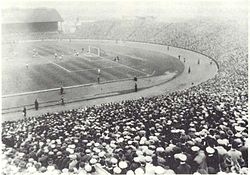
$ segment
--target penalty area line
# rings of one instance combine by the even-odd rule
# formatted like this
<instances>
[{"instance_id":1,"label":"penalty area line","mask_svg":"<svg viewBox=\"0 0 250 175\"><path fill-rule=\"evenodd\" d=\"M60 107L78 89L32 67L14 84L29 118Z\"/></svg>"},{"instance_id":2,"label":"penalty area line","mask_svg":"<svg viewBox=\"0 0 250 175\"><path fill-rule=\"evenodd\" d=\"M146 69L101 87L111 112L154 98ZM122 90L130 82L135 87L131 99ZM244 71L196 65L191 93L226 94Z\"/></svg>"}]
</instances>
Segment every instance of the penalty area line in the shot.
<instances>
[{"instance_id":1,"label":"penalty area line","mask_svg":"<svg viewBox=\"0 0 250 175\"><path fill-rule=\"evenodd\" d=\"M143 75L147 75L148 74L140 70L138 70L134 68L128 66L124 64L117 62L116 63L116 64L121 65L123 67L125 67L134 71L142 73ZM104 57L100 56L99 57L109 61L110 62L114 62Z\"/></svg>"},{"instance_id":2,"label":"penalty area line","mask_svg":"<svg viewBox=\"0 0 250 175\"><path fill-rule=\"evenodd\" d=\"M57 64L53 62L49 62L52 64L68 72L72 72L71 71L65 68L64 67Z\"/></svg>"}]
</instances>

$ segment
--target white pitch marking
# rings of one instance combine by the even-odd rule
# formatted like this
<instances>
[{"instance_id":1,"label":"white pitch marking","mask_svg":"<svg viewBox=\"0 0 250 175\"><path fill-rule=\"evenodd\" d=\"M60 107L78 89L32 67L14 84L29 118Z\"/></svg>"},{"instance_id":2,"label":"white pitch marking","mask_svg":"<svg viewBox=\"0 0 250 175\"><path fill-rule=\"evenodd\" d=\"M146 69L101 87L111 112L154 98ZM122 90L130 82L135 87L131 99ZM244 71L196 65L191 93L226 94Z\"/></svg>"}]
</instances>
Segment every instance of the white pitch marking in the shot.
<instances>
[{"instance_id":1,"label":"white pitch marking","mask_svg":"<svg viewBox=\"0 0 250 175\"><path fill-rule=\"evenodd\" d=\"M72 72L71 71L53 62L49 62L52 64L57 65L55 66L59 67L64 70L68 72Z\"/></svg>"},{"instance_id":2,"label":"white pitch marking","mask_svg":"<svg viewBox=\"0 0 250 175\"><path fill-rule=\"evenodd\" d=\"M3 95L2 98L6 98L10 97L19 96L33 94L47 92L56 91L61 89L59 88L50 88L52 89L48 89L42 90L32 91L20 93L13 94ZM89 83L87 84L82 84L70 86L65 87L65 89L69 89L74 88L83 87L92 85L92 87L98 86L94 83ZM118 81L112 80L104 82L107 83L117 82ZM131 78L126 78L122 79L119 79L119 81L125 80L129 80Z\"/></svg>"},{"instance_id":3,"label":"white pitch marking","mask_svg":"<svg viewBox=\"0 0 250 175\"><path fill-rule=\"evenodd\" d=\"M124 67L126 67L130 69L141 73L145 75L146 75L148 74L144 72L133 68L126 65L122 64L118 62L115 62L118 64ZM110 62L114 62L104 57L98 56L101 58L108 60Z\"/></svg>"},{"instance_id":4,"label":"white pitch marking","mask_svg":"<svg viewBox=\"0 0 250 175\"><path fill-rule=\"evenodd\" d=\"M84 69L72 71L69 72L82 72L92 70L99 70L97 69L99 68L91 68L89 69ZM121 66L111 66L109 67L104 67L100 68L99 69L103 70L103 69L116 68L123 67Z\"/></svg>"},{"instance_id":5,"label":"white pitch marking","mask_svg":"<svg viewBox=\"0 0 250 175\"><path fill-rule=\"evenodd\" d=\"M124 54L120 52L114 51L109 51L109 52L121 55L133 58L138 60L145 61L145 59L140 57L130 55Z\"/></svg>"}]
</instances>

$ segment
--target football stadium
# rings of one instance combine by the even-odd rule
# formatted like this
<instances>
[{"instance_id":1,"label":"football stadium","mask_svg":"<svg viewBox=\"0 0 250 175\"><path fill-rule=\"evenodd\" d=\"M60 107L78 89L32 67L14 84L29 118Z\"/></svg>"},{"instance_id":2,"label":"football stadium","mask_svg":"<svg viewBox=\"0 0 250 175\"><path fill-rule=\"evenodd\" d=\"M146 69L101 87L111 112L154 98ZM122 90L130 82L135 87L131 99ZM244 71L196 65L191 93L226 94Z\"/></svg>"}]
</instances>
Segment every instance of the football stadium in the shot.
<instances>
[{"instance_id":1,"label":"football stadium","mask_svg":"<svg viewBox=\"0 0 250 175\"><path fill-rule=\"evenodd\" d=\"M2 114L1 147L2 175L25 174L58 174L62 175L89 174L163 175L176 174L248 174L248 47L247 18L220 18L212 19L204 17L181 20L163 21L151 16L138 16L118 18L102 18L101 20L83 21L78 16L75 23L68 19L68 14L54 8L2 9Z\"/></svg>"}]
</instances>

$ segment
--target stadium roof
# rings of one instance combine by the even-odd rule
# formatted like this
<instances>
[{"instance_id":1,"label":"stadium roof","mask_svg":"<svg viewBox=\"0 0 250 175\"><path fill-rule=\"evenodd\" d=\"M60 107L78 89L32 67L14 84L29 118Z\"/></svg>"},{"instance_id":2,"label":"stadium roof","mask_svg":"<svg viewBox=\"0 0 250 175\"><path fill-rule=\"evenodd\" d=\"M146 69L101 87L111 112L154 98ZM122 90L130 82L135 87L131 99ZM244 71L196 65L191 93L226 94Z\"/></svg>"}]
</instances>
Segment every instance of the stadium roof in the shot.
<instances>
[{"instance_id":1,"label":"stadium roof","mask_svg":"<svg viewBox=\"0 0 250 175\"><path fill-rule=\"evenodd\" d=\"M56 9L42 8L38 8L40 9L6 9L2 11L2 23L25 23L44 22L62 22L63 20L59 13L58 13Z\"/></svg>"}]
</instances>

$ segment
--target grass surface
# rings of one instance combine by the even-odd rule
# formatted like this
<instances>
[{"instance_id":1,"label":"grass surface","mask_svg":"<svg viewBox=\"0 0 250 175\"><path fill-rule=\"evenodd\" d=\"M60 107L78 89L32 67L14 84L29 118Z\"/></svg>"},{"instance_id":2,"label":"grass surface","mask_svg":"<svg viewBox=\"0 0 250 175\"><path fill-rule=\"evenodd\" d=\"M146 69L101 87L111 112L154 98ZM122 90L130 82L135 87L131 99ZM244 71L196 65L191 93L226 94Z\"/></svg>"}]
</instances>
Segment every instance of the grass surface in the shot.
<instances>
[{"instance_id":1,"label":"grass surface","mask_svg":"<svg viewBox=\"0 0 250 175\"><path fill-rule=\"evenodd\" d=\"M71 86L96 82L98 74L97 69L101 69L101 82L116 80L135 77L134 76L140 77L152 74L155 76L161 75L167 72L175 72L180 73L184 68L183 64L178 60L168 55L148 50L123 47L116 45L102 45L98 43L96 45L106 52L104 58L94 57L88 57L82 53L79 57L74 56L74 50L81 51L82 47L86 51L89 44L85 41L74 41L70 42L64 41L35 41L37 42L19 43L12 45L3 45L2 48L3 53L2 80L2 91L3 95L42 90L60 87L62 81L63 86ZM55 60L54 53L59 55L63 54L64 56L63 60ZM117 54L120 58L120 62L116 62L112 61ZM35 48L39 55L38 57L33 57L33 49ZM28 64L28 69L26 68L26 64Z\"/></svg>"}]
</instances>

